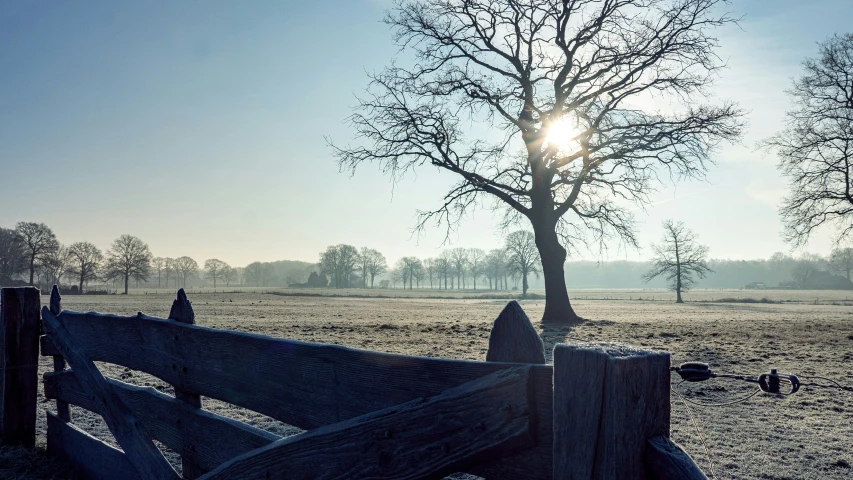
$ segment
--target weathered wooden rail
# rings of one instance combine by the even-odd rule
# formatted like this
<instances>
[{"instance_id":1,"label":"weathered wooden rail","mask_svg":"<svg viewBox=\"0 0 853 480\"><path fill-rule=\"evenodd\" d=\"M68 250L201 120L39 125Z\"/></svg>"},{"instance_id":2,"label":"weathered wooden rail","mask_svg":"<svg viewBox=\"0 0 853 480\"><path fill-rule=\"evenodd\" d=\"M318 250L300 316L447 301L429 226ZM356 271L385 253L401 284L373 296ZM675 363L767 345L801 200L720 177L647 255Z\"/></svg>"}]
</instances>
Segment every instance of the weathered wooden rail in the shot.
<instances>
[{"instance_id":1,"label":"weathered wooden rail","mask_svg":"<svg viewBox=\"0 0 853 480\"><path fill-rule=\"evenodd\" d=\"M495 321L486 362L405 356L195 326L193 310L183 291L179 291L168 319L63 311L57 290L39 316L37 289L3 289L1 348L4 352L4 380L14 391L3 390L1 442L34 445L37 349L41 324L45 333L40 338L41 355L54 357L54 371L43 375L44 397L57 401L57 415L47 412L47 452L71 461L89 479L179 478L151 440L156 440L182 456L182 478L222 479L243 478L432 478L463 471L490 479L588 479L705 478L689 457L669 440L669 354L613 345L556 345L553 366L545 364L543 343L518 304L512 301ZM285 438L203 409L201 396L225 401L308 431ZM175 387L176 397L104 377L93 362L109 362L153 375ZM102 415L122 450L112 447L73 425L70 404Z\"/></svg>"}]
</instances>

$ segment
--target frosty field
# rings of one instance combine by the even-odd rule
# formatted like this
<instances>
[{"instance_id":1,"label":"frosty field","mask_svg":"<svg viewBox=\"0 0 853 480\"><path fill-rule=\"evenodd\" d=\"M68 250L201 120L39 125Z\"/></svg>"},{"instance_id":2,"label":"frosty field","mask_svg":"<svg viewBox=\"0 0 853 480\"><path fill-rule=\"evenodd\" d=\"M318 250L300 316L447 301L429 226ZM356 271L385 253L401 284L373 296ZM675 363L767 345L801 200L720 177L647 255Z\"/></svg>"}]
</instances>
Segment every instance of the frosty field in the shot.
<instances>
[{"instance_id":1,"label":"frosty field","mask_svg":"<svg viewBox=\"0 0 853 480\"><path fill-rule=\"evenodd\" d=\"M773 368L803 376L822 375L853 386L853 294L845 292L742 291L699 291L688 293L686 305L675 305L665 291L587 291L571 293L577 313L590 320L575 328L543 328L538 321L545 303L541 299L520 302L542 334L549 359L554 343L566 341L611 341L670 351L673 365L692 360L707 362L718 372L756 375ZM392 298L409 294L406 290L379 291L385 298L330 296L285 296L259 292L221 293L189 292L198 325L254 332L268 335L405 354L484 360L491 323L507 301L498 299L426 298L432 296L465 296L438 291L413 291L414 298ZM853 394L805 387L792 397L761 395L731 406L691 408L714 463L713 470L719 478L774 479L852 478ZM124 296L68 296L62 299L64 309L129 314L139 312L166 317L175 292L140 294ZM704 447L683 403L672 395L672 437L694 457L707 474L711 473ZM721 403L745 396L754 386L734 381L714 380L682 388L692 401ZM282 434L296 430L262 416L205 398L206 408ZM155 378L115 366L103 365L106 375L170 392L170 388ZM100 418L72 406L75 423L105 439L110 437ZM54 402L39 399L39 441L44 442L44 409L53 410ZM764 298L766 303L740 303L731 299ZM51 359L43 358L42 371L51 369ZM364 296L364 289L347 292Z\"/></svg>"}]
</instances>

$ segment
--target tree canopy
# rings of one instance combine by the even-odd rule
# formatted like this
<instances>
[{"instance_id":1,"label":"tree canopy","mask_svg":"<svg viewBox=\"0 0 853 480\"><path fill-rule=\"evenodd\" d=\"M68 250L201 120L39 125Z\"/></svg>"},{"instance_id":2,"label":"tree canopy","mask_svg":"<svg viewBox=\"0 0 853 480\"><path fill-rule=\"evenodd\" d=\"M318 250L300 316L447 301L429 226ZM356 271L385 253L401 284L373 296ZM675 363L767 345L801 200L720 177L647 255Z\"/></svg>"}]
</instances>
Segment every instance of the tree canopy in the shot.
<instances>
[{"instance_id":1,"label":"tree canopy","mask_svg":"<svg viewBox=\"0 0 853 480\"><path fill-rule=\"evenodd\" d=\"M819 56L803 61L803 74L794 81L788 93L794 106L786 115L785 129L763 142L764 147L777 153L779 160L778 168L789 184L789 193L784 200L780 212L783 219L785 238L796 247L806 244L814 231L825 225L835 227L838 241L846 237L853 229L853 79L853 34L836 35L819 44Z\"/></svg>"},{"instance_id":2,"label":"tree canopy","mask_svg":"<svg viewBox=\"0 0 853 480\"><path fill-rule=\"evenodd\" d=\"M421 212L418 228L437 221L451 228L475 205L485 201L505 211L504 226L529 220L541 257L546 289L545 321L562 322L578 319L567 297L563 267L569 249L589 244L603 247L609 237L637 246L630 204L646 205L660 178L702 177L719 141L738 139L742 131L741 112L734 104L711 100L708 87L722 65L714 53L719 41L710 32L734 20L720 12L725 0L633 0L553 2L462 0L403 0L385 17L404 56L374 75L350 118L358 140L354 146L334 146L340 168L352 171L365 162L374 162L395 180L409 171L427 165L454 174L458 182L445 192L440 206Z\"/></svg>"}]
</instances>

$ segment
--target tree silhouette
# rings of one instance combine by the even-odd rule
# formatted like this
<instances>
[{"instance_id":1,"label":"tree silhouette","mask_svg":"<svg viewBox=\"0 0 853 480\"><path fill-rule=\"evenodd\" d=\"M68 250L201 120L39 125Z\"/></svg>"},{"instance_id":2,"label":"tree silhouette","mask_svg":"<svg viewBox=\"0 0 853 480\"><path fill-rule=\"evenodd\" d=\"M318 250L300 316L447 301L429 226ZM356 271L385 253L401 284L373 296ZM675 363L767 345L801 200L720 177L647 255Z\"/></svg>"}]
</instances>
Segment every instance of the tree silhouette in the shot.
<instances>
[{"instance_id":1,"label":"tree silhouette","mask_svg":"<svg viewBox=\"0 0 853 480\"><path fill-rule=\"evenodd\" d=\"M835 249L831 254L829 260L829 265L833 272L842 274L849 280L851 280L851 271L853 271L853 248L848 248Z\"/></svg>"},{"instance_id":2,"label":"tree silhouette","mask_svg":"<svg viewBox=\"0 0 853 480\"><path fill-rule=\"evenodd\" d=\"M457 282L456 289L463 289L464 275L467 270L469 261L468 256L468 250L462 247L458 247L450 250L450 256L453 268L456 274L456 280Z\"/></svg>"},{"instance_id":3,"label":"tree silhouette","mask_svg":"<svg viewBox=\"0 0 853 480\"><path fill-rule=\"evenodd\" d=\"M167 258L161 257L156 257L151 260L152 267L156 270L158 278L158 288L161 288L161 283L162 273L167 267ZM168 283L168 274L167 276L167 285Z\"/></svg>"},{"instance_id":4,"label":"tree silhouette","mask_svg":"<svg viewBox=\"0 0 853 480\"><path fill-rule=\"evenodd\" d=\"M591 244L601 249L611 237L636 247L630 204L648 205L648 196L662 178L703 176L713 148L722 140L734 140L742 134L741 112L733 104L708 105L708 87L721 66L714 52L719 43L709 32L734 20L719 12L724 0L635 0L548 2L513 0L401 0L384 20L395 30L395 42L415 60L397 62L371 77L371 83L350 118L358 143L352 146L333 145L341 170L353 171L364 162L374 162L395 181L410 170L428 165L454 174L458 182L445 193L440 206L420 214L419 229L433 222L446 225L449 233L472 207L486 201L505 209L504 226L529 220L541 258L546 291L545 322L579 321L569 301L563 272L568 247ZM639 99L654 98L654 108L642 108Z\"/></svg>"},{"instance_id":5,"label":"tree silhouette","mask_svg":"<svg viewBox=\"0 0 853 480\"><path fill-rule=\"evenodd\" d=\"M107 254L106 275L107 279L124 279L124 294L128 294L129 279L133 278L139 281L146 281L150 272L150 263L152 256L148 246L140 239L134 236L125 234L115 240Z\"/></svg>"},{"instance_id":6,"label":"tree silhouette","mask_svg":"<svg viewBox=\"0 0 853 480\"><path fill-rule=\"evenodd\" d=\"M494 280L494 290L501 290L500 281L504 276L504 273L506 269L507 259L507 253L505 249L492 249L489 253L486 259L486 274L490 281L490 288Z\"/></svg>"},{"instance_id":7,"label":"tree silhouette","mask_svg":"<svg viewBox=\"0 0 853 480\"><path fill-rule=\"evenodd\" d=\"M439 280L443 279L444 284L443 289L448 290L448 278L451 277L452 267L452 260L449 251L443 251L440 255L436 260L436 267L439 274ZM439 281L439 286L441 289L441 281Z\"/></svg>"},{"instance_id":8,"label":"tree silhouette","mask_svg":"<svg viewBox=\"0 0 853 480\"><path fill-rule=\"evenodd\" d=\"M472 277L474 290L477 290L477 278L484 274L486 254L482 249L476 248L472 248L468 250L469 270Z\"/></svg>"},{"instance_id":9,"label":"tree silhouette","mask_svg":"<svg viewBox=\"0 0 853 480\"><path fill-rule=\"evenodd\" d=\"M58 248L59 244L53 231L44 223L26 222L18 222L15 229L23 244L27 256L29 272L29 284L33 285L35 270L38 265L37 262L42 260Z\"/></svg>"},{"instance_id":10,"label":"tree silhouette","mask_svg":"<svg viewBox=\"0 0 853 480\"><path fill-rule=\"evenodd\" d=\"M642 277L646 282L663 275L670 283L670 288L676 292L677 296L676 303L683 303L682 292L687 290L696 282L696 277L705 278L708 273L713 272L707 265L706 260L708 252L708 247L697 243L695 234L684 226L683 222L676 223L670 220L663 222L664 232L664 237L661 244L652 246L655 256L651 270Z\"/></svg>"},{"instance_id":11,"label":"tree silhouette","mask_svg":"<svg viewBox=\"0 0 853 480\"><path fill-rule=\"evenodd\" d=\"M528 286L528 275L533 274L538 275L541 262L538 250L536 246L534 235L528 231L521 230L512 233L507 237L505 249L508 255L506 266L510 273L514 273L521 277L522 281L523 292L522 296L526 297Z\"/></svg>"},{"instance_id":12,"label":"tree silhouette","mask_svg":"<svg viewBox=\"0 0 853 480\"><path fill-rule=\"evenodd\" d=\"M839 241L853 230L853 79L853 34L834 36L820 44L819 58L808 58L803 63L804 73L796 80L788 93L794 103L794 108L788 112L784 130L763 142L764 148L776 152L779 158L779 171L788 179L790 191L780 211L785 227L785 239L795 246L804 246L815 229L824 225L836 226Z\"/></svg>"},{"instance_id":13,"label":"tree silhouette","mask_svg":"<svg viewBox=\"0 0 853 480\"><path fill-rule=\"evenodd\" d=\"M358 261L362 274L365 289L367 286L367 279L370 278L370 288L373 288L375 277L384 273L387 268L387 263L385 258L379 251L365 247L363 247L359 253Z\"/></svg>"},{"instance_id":14,"label":"tree silhouette","mask_svg":"<svg viewBox=\"0 0 853 480\"><path fill-rule=\"evenodd\" d=\"M227 263L218 259L209 259L205 261L204 268L206 277L214 282L214 288L216 288L216 283L218 279L224 279L225 272L230 268Z\"/></svg>"},{"instance_id":15,"label":"tree silhouette","mask_svg":"<svg viewBox=\"0 0 853 480\"><path fill-rule=\"evenodd\" d=\"M181 284L183 288L186 288L186 281L197 274L199 267L197 262L190 257L186 256L175 258L175 268L181 280Z\"/></svg>"},{"instance_id":16,"label":"tree silhouette","mask_svg":"<svg viewBox=\"0 0 853 480\"><path fill-rule=\"evenodd\" d=\"M103 253L93 244L89 242L75 242L69 246L68 250L72 265L69 269L69 272L75 275L79 282L79 293L83 294L84 283L97 278L98 269L100 268L104 258Z\"/></svg>"},{"instance_id":17,"label":"tree silhouette","mask_svg":"<svg viewBox=\"0 0 853 480\"><path fill-rule=\"evenodd\" d=\"M27 267L26 253L23 241L17 231L0 227L0 281L10 280L15 276L25 271Z\"/></svg>"},{"instance_id":18,"label":"tree silhouette","mask_svg":"<svg viewBox=\"0 0 853 480\"><path fill-rule=\"evenodd\" d=\"M44 274L48 284L55 284L59 286L61 277L67 272L72 263L72 259L68 247L58 243L57 248L45 253L42 257L39 267Z\"/></svg>"},{"instance_id":19,"label":"tree silhouette","mask_svg":"<svg viewBox=\"0 0 853 480\"><path fill-rule=\"evenodd\" d=\"M226 286L230 286L230 283L237 281L238 273L237 269L226 265L226 267L223 271L222 275L222 279L226 282Z\"/></svg>"},{"instance_id":20,"label":"tree silhouette","mask_svg":"<svg viewBox=\"0 0 853 480\"><path fill-rule=\"evenodd\" d=\"M167 288L169 285L169 281L170 277L174 275L176 280L175 287L178 288L178 279L179 281L176 265L175 259L170 257L166 257L164 267L165 277L166 275L165 281Z\"/></svg>"},{"instance_id":21,"label":"tree silhouette","mask_svg":"<svg viewBox=\"0 0 853 480\"><path fill-rule=\"evenodd\" d=\"M321 252L319 266L322 273L328 275L333 281L336 288L350 288L351 276L354 271L359 260L359 252L354 246L343 244L338 245L330 246L322 253Z\"/></svg>"},{"instance_id":22,"label":"tree silhouette","mask_svg":"<svg viewBox=\"0 0 853 480\"><path fill-rule=\"evenodd\" d=\"M246 283L253 283L257 286L266 286L267 283L271 274L271 270L268 264L260 262L252 262L244 268L243 275L244 273L244 279Z\"/></svg>"}]
</instances>

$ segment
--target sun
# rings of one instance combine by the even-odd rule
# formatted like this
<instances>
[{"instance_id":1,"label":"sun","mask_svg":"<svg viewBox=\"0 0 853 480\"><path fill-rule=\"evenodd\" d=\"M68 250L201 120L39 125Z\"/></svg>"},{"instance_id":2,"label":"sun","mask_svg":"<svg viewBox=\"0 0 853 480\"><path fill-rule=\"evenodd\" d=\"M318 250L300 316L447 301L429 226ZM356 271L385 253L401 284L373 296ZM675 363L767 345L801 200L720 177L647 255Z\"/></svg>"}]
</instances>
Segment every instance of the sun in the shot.
<instances>
[{"instance_id":1,"label":"sun","mask_svg":"<svg viewBox=\"0 0 853 480\"><path fill-rule=\"evenodd\" d=\"M557 151L563 153L568 153L576 150L579 146L579 136L580 132L578 127L566 117L562 117L554 122L549 126L545 141L546 145L556 147Z\"/></svg>"}]
</instances>

